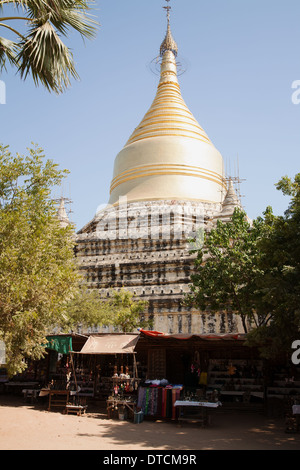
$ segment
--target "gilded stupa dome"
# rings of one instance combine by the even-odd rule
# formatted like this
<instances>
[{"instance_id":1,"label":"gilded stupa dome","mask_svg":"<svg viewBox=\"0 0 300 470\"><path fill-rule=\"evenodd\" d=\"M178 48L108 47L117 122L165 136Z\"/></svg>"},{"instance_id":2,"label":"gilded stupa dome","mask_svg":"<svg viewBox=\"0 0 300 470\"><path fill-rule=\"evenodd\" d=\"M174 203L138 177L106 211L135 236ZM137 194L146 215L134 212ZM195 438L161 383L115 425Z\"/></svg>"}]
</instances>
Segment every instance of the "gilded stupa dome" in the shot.
<instances>
[{"instance_id":1,"label":"gilded stupa dome","mask_svg":"<svg viewBox=\"0 0 300 470\"><path fill-rule=\"evenodd\" d=\"M176 59L178 48L172 35L169 20L166 35L160 47L161 64L159 81L156 95L152 104L140 123L135 129L124 146L115 159L113 179L111 183L109 205L118 203L120 197L127 198L127 202L157 200L189 200L213 203L222 203L225 189L223 159L220 153L214 146L206 133L190 111L183 99L178 81Z\"/></svg>"}]
</instances>

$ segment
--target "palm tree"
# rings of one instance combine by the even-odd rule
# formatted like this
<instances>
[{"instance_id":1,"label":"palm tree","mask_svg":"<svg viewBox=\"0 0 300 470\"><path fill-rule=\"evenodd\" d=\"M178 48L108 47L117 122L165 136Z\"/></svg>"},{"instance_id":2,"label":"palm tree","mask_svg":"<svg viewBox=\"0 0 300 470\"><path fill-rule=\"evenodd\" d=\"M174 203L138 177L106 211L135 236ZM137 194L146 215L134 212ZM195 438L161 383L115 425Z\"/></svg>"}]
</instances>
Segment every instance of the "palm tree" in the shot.
<instances>
[{"instance_id":1,"label":"palm tree","mask_svg":"<svg viewBox=\"0 0 300 470\"><path fill-rule=\"evenodd\" d=\"M6 6L11 15L0 17L0 27L9 31L9 35L13 35L14 40L0 37L0 71L6 68L7 62L16 67L22 79L26 79L30 73L36 85L42 84L49 92L53 91L58 94L63 92L70 86L70 78L79 79L76 71L72 53L60 37L67 37L70 29L76 30L83 38L91 39L96 35L98 24L93 18L90 12L94 4L92 0L0 0L0 15Z\"/></svg>"}]
</instances>

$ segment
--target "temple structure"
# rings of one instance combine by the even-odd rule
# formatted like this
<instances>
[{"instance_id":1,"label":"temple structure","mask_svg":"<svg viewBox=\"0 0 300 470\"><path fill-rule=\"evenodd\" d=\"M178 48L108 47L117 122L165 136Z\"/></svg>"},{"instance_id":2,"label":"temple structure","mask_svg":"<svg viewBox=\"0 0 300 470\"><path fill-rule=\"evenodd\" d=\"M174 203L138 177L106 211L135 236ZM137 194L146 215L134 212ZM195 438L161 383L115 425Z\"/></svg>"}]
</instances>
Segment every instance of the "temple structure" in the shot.
<instances>
[{"instance_id":1,"label":"temple structure","mask_svg":"<svg viewBox=\"0 0 300 470\"><path fill-rule=\"evenodd\" d=\"M184 306L184 295L189 292L190 276L194 267L194 255L190 254L190 239L194 236L199 244L204 230L209 230L220 219L228 222L235 208L241 205L231 181L225 177L223 158L184 102L178 80L176 59L178 48L170 29L169 6L168 10L168 21L166 35L160 47L160 77L153 103L115 159L109 200L106 208L102 210L78 232L76 255L87 286L98 290L103 298L108 298L112 289L124 288L131 291L138 297L149 302L144 316L154 319L154 329L167 333L221 333L236 332L240 329L238 319L234 314L204 312Z\"/></svg>"},{"instance_id":2,"label":"temple structure","mask_svg":"<svg viewBox=\"0 0 300 470\"><path fill-rule=\"evenodd\" d=\"M61 197L59 202L59 206L57 212L57 216L60 223L61 227L67 227L70 223L65 206L65 202L63 197Z\"/></svg>"}]
</instances>

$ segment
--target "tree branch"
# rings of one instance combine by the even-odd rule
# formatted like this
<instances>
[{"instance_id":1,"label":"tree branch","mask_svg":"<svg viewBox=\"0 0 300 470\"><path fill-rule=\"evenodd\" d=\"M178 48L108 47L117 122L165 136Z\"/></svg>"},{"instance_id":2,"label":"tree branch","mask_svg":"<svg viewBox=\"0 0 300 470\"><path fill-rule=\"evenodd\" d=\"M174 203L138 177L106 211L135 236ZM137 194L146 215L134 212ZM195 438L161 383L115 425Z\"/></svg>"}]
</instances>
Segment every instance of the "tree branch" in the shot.
<instances>
[{"instance_id":1,"label":"tree branch","mask_svg":"<svg viewBox=\"0 0 300 470\"><path fill-rule=\"evenodd\" d=\"M34 22L34 20L30 18L26 17L21 17L17 16L15 17L0 17L0 21L15 20L22 20L32 22Z\"/></svg>"},{"instance_id":2,"label":"tree branch","mask_svg":"<svg viewBox=\"0 0 300 470\"><path fill-rule=\"evenodd\" d=\"M10 30L20 37L21 38L26 41L26 38L16 30L13 28L9 26L4 23L0 23L0 28L1 26L6 28Z\"/></svg>"}]
</instances>

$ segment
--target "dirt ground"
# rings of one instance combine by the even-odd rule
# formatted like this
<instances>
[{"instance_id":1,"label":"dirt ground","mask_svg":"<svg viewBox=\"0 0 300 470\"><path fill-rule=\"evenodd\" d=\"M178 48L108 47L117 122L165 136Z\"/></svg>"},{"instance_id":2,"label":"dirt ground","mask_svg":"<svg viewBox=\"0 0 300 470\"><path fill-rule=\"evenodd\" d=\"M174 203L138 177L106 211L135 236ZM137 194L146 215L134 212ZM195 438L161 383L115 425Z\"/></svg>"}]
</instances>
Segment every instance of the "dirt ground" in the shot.
<instances>
[{"instance_id":1,"label":"dirt ground","mask_svg":"<svg viewBox=\"0 0 300 470\"><path fill-rule=\"evenodd\" d=\"M89 408L85 416L65 415L59 411L48 412L46 404L25 403L22 397L15 397L0 395L0 450L7 450L134 450L275 450L300 450L300 433L290 434L285 432L285 424L282 418L272 419L258 413L231 413L223 411L220 407L213 412L210 426L203 428L198 424L155 421L144 421L138 425L128 421L109 420L103 411Z\"/></svg>"}]
</instances>

